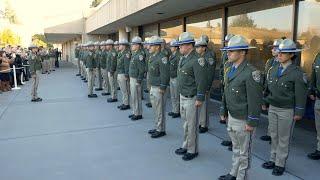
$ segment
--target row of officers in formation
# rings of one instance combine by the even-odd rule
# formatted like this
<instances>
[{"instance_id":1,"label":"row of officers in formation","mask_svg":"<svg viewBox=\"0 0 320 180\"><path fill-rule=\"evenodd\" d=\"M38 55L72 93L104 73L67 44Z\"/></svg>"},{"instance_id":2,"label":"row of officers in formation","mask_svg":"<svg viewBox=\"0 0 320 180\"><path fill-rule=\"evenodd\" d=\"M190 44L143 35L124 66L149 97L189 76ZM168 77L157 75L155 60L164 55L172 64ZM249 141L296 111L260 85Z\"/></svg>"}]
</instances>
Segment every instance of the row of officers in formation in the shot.
<instances>
[{"instance_id":1,"label":"row of officers in formation","mask_svg":"<svg viewBox=\"0 0 320 180\"><path fill-rule=\"evenodd\" d=\"M132 115L128 116L132 121L142 119L142 92L143 80L146 79L149 96L147 105L153 108L155 120L154 128L148 131L152 138L159 138L166 135L166 113L167 87L170 91L172 110L168 115L174 118L181 117L184 122L183 126L184 132L182 146L174 151L178 155L182 155L182 159L187 161L198 157L198 133L204 133L208 131L209 122L208 111L208 103L216 66L216 57L213 51L209 50L207 46L209 41L208 36L204 35L195 41L193 33L185 32L180 35L178 40L171 40L169 49L165 46L166 42L158 36L152 36L147 42L142 42L141 37L134 37L130 43L124 39L114 43L111 39L101 42L81 44L75 48L75 54L78 59L79 75L88 85L88 98L94 98L98 96L94 93L94 82L97 77L96 91L102 90L102 96L110 96L107 101L111 103L117 101L117 89L119 85L122 96L121 105L117 107L121 110L132 109ZM222 50L221 76L222 82L222 104L220 110L221 123L226 123L230 140L223 141L223 145L230 146L233 152L232 161L232 167L229 173L218 178L222 180L246 179L250 165L252 137L259 122L261 110L268 110L269 125L268 130L268 135L262 137L262 139L271 141L271 147L270 160L262 164L263 168L272 170L272 175L279 176L284 173L289 151L289 146L295 122L302 119L305 109L307 95L316 100L315 111L318 145L316 151L308 155L309 158L316 160L320 159L320 100L320 53L315 59L311 81L307 83L306 75L301 68L295 65L294 61L297 52L301 51L291 39L281 39L275 40L272 46L272 58L267 61L264 73L258 70L247 61L247 54L252 48L243 36L228 34L225 38L225 46Z\"/></svg>"}]
</instances>

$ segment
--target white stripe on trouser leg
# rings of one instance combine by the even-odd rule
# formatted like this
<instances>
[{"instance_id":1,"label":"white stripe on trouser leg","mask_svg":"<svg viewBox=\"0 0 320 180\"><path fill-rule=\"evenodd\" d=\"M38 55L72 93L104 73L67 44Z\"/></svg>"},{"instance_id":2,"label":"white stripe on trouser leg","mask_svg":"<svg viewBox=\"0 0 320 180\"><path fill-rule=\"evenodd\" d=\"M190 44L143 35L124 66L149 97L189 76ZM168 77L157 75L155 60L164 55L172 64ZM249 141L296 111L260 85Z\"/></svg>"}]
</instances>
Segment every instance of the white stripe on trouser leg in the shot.
<instances>
[{"instance_id":1,"label":"white stripe on trouser leg","mask_svg":"<svg viewBox=\"0 0 320 180\"><path fill-rule=\"evenodd\" d=\"M177 82L177 78L171 78L170 81L170 91L172 107L172 112L175 113L180 113L180 98L178 92Z\"/></svg>"},{"instance_id":2,"label":"white stripe on trouser leg","mask_svg":"<svg viewBox=\"0 0 320 180\"><path fill-rule=\"evenodd\" d=\"M251 146L251 139L252 133L247 131L245 131L246 120L242 120L234 118L229 114L228 117L228 125L227 129L232 142L233 147L232 166L230 173L233 176L237 177L237 180L247 179L246 178L248 174L247 172L250 166Z\"/></svg>"},{"instance_id":3,"label":"white stripe on trouser leg","mask_svg":"<svg viewBox=\"0 0 320 180\"><path fill-rule=\"evenodd\" d=\"M195 97L191 98L187 98L181 95L180 96L180 103L181 109L180 107L181 113L181 117L184 121L184 126L183 124L184 130L184 140L182 146L182 148L187 149L188 153L197 153L198 151L198 124L199 124L197 116L197 110L195 106L195 102L196 98Z\"/></svg>"},{"instance_id":4,"label":"white stripe on trouser leg","mask_svg":"<svg viewBox=\"0 0 320 180\"><path fill-rule=\"evenodd\" d=\"M118 74L118 82L122 95L122 104L127 105L129 105L129 85L128 81L129 82L125 75L126 74Z\"/></svg>"},{"instance_id":5,"label":"white stripe on trouser leg","mask_svg":"<svg viewBox=\"0 0 320 180\"><path fill-rule=\"evenodd\" d=\"M130 78L130 86L131 100L133 112L134 115L142 115L142 109L141 92L141 84L138 84L136 78Z\"/></svg>"},{"instance_id":6,"label":"white stripe on trouser leg","mask_svg":"<svg viewBox=\"0 0 320 180\"><path fill-rule=\"evenodd\" d=\"M109 83L111 92L111 98L113 99L117 99L116 86L116 84L115 73L108 72Z\"/></svg>"},{"instance_id":7,"label":"white stripe on trouser leg","mask_svg":"<svg viewBox=\"0 0 320 180\"><path fill-rule=\"evenodd\" d=\"M166 98L166 93L163 93L165 94L160 93L160 88L155 86L151 86L150 93L150 100L152 104L152 107L154 111L155 119L155 129L160 132L165 132L166 128L166 118L165 114Z\"/></svg>"},{"instance_id":8,"label":"white stripe on trouser leg","mask_svg":"<svg viewBox=\"0 0 320 180\"><path fill-rule=\"evenodd\" d=\"M268 116L270 124L270 134L272 139L271 144L271 152L270 161L271 161L275 162L276 166L284 167L289 153L289 149L290 141L295 122L294 123L293 117L294 113L293 109L289 109L279 108L273 106L269 106L269 113L270 115Z\"/></svg>"}]
</instances>

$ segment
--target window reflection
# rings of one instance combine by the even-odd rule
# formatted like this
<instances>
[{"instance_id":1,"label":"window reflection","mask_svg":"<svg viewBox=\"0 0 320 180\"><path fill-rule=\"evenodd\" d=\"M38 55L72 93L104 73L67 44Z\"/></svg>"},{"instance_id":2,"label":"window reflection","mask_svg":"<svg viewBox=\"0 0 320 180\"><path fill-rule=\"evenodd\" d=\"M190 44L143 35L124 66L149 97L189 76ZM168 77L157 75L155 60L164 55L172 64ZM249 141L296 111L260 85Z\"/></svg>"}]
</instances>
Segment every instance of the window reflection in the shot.
<instances>
[{"instance_id":1,"label":"window reflection","mask_svg":"<svg viewBox=\"0 0 320 180\"><path fill-rule=\"evenodd\" d=\"M160 24L160 36L164 39L165 39L167 43L171 41L173 39L178 39L179 35L183 32L182 20L180 19L176 19L178 20L174 20L166 22Z\"/></svg>"},{"instance_id":2,"label":"window reflection","mask_svg":"<svg viewBox=\"0 0 320 180\"><path fill-rule=\"evenodd\" d=\"M304 50L301 54L301 62L300 64L303 69L309 76L310 78L312 64L316 55L320 50L320 23L319 19L320 15L320 1L312 0L307 0L303 1L299 1L299 7L298 30L298 42L300 45Z\"/></svg>"},{"instance_id":3,"label":"window reflection","mask_svg":"<svg viewBox=\"0 0 320 180\"><path fill-rule=\"evenodd\" d=\"M221 53L220 49L222 48L222 43L221 45L222 39L222 10L217 10L215 11L211 11L204 13L198 14L193 16L187 17L186 22L186 31L193 33L197 39L202 35L207 35L209 38L209 43L208 47L209 49L214 51L216 55L217 61L215 74L215 78L212 86L213 90L211 96L212 97L216 99L220 99L221 93L220 89L221 87L221 82L219 78L219 71L221 60Z\"/></svg>"},{"instance_id":4,"label":"window reflection","mask_svg":"<svg viewBox=\"0 0 320 180\"><path fill-rule=\"evenodd\" d=\"M292 14L293 8L291 0L268 1L262 0L258 0L252 2L230 7L228 11L228 33L237 34L243 35L249 42L251 46L257 47L257 49L250 50L248 59L250 63L256 66L259 70L264 70L265 63L271 56L271 50L269 47L275 39L279 39L283 37L292 37Z\"/></svg>"}]
</instances>

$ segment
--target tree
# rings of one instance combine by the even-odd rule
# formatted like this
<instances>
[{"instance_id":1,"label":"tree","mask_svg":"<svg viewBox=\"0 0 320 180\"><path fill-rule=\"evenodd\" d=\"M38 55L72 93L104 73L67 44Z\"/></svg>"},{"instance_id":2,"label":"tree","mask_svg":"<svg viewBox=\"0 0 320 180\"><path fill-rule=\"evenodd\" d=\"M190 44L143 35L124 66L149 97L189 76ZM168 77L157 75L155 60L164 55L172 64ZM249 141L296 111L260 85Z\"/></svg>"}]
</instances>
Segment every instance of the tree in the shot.
<instances>
[{"instance_id":1,"label":"tree","mask_svg":"<svg viewBox=\"0 0 320 180\"><path fill-rule=\"evenodd\" d=\"M93 0L90 6L91 8L96 7L104 0Z\"/></svg>"},{"instance_id":2,"label":"tree","mask_svg":"<svg viewBox=\"0 0 320 180\"><path fill-rule=\"evenodd\" d=\"M43 34L34 34L32 37L32 41L35 45L40 46L51 48L53 48L53 45L47 42L47 40Z\"/></svg>"},{"instance_id":3,"label":"tree","mask_svg":"<svg viewBox=\"0 0 320 180\"><path fill-rule=\"evenodd\" d=\"M255 28L256 26L256 24L254 24L254 20L250 18L247 14L241 14L243 15L239 15L233 19L233 20L230 24L231 27L250 27Z\"/></svg>"},{"instance_id":4,"label":"tree","mask_svg":"<svg viewBox=\"0 0 320 180\"><path fill-rule=\"evenodd\" d=\"M18 23L18 19L15 12L12 7L8 0L7 0L5 4L5 8L3 13L5 18L9 20L10 23L16 24Z\"/></svg>"},{"instance_id":5,"label":"tree","mask_svg":"<svg viewBox=\"0 0 320 180\"><path fill-rule=\"evenodd\" d=\"M21 38L10 30L11 29L4 29L0 34L0 44L5 45L19 45L21 41Z\"/></svg>"}]
</instances>

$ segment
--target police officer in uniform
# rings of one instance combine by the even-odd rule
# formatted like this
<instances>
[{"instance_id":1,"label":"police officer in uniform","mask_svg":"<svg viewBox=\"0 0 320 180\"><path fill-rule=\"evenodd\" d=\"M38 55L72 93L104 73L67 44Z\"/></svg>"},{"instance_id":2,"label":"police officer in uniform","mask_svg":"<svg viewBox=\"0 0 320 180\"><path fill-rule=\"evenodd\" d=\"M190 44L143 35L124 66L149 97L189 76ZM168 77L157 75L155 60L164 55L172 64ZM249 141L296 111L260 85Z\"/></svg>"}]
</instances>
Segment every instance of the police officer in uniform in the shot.
<instances>
[{"instance_id":1,"label":"police officer in uniform","mask_svg":"<svg viewBox=\"0 0 320 180\"><path fill-rule=\"evenodd\" d=\"M162 39L157 36L152 36L149 41L150 49L150 55L148 65L148 69L149 77L148 81L151 86L150 93L150 101L151 101L155 116L155 129L149 130L149 135L150 133L152 138L158 138L166 135L166 116L165 112L166 104L166 89L169 84L170 76L169 77L170 68L169 64L168 59L162 52L161 54L161 49Z\"/></svg>"},{"instance_id":2,"label":"police officer in uniform","mask_svg":"<svg viewBox=\"0 0 320 180\"><path fill-rule=\"evenodd\" d=\"M148 93L148 97L146 98L146 102L148 103L144 104L149 108L152 108L152 105L150 101L150 96L149 92L151 87L149 83L149 76L148 69L148 65L150 54L149 50L150 48L150 43L149 45L148 40L146 40L143 44L143 50L145 55L146 69L145 77L146 81L145 85L146 85L144 92L147 93Z\"/></svg>"},{"instance_id":3,"label":"police officer in uniform","mask_svg":"<svg viewBox=\"0 0 320 180\"><path fill-rule=\"evenodd\" d=\"M310 86L310 91L311 91L310 95L310 99L315 100L314 112L315 116L315 123L317 134L317 139L318 143L317 144L317 148L315 151L315 152L308 154L308 157L313 160L320 160L320 52L316 55L312 68L312 72Z\"/></svg>"},{"instance_id":4,"label":"police officer in uniform","mask_svg":"<svg viewBox=\"0 0 320 180\"><path fill-rule=\"evenodd\" d=\"M253 133L258 123L260 117L262 98L262 94L263 88L262 83L261 72L259 71L247 62L246 57L249 49L254 48L249 46L248 42L243 36L235 35L230 40L227 47L222 50L228 50L228 61L231 62L227 65L224 77L224 92L220 114L222 120L228 120L227 129L233 145L232 169L229 174L225 175L219 177L219 180L226 180L237 179L241 180L247 178L247 172L250 167L251 147Z\"/></svg>"},{"instance_id":5,"label":"police officer in uniform","mask_svg":"<svg viewBox=\"0 0 320 180\"><path fill-rule=\"evenodd\" d=\"M131 103L133 110L133 114L128 116L134 121L137 120L144 118L142 116L142 101L141 84L144 77L145 71L145 56L143 52L142 51L142 41L140 37L137 36L132 39L131 46L132 55L129 67L130 87L131 99Z\"/></svg>"},{"instance_id":6,"label":"police officer in uniform","mask_svg":"<svg viewBox=\"0 0 320 180\"><path fill-rule=\"evenodd\" d=\"M276 39L273 44L272 46L271 44L272 49L271 52L273 57L267 60L266 65L265 63L264 80L264 86L265 84L265 80L266 76L265 76L268 72L271 67L277 66L279 65L278 56L278 48L282 40L283 39ZM264 141L271 141L269 126L268 127L267 135L261 136L260 139ZM264 91L265 93L265 90Z\"/></svg>"},{"instance_id":7,"label":"police officer in uniform","mask_svg":"<svg viewBox=\"0 0 320 180\"><path fill-rule=\"evenodd\" d=\"M89 49L86 54L86 63L88 78L88 98L96 98L97 96L97 95L93 93L93 89L96 72L97 63L95 57L94 47L94 43L92 42L88 42L88 47Z\"/></svg>"},{"instance_id":8,"label":"police officer in uniform","mask_svg":"<svg viewBox=\"0 0 320 180\"><path fill-rule=\"evenodd\" d=\"M42 101L42 98L38 97L38 90L39 80L39 76L41 69L41 59L39 55L38 54L38 48L36 45L32 44L28 47L31 51L31 52L28 58L29 59L31 78L32 76L32 83L31 94L32 98L31 101L34 102L38 102Z\"/></svg>"},{"instance_id":9,"label":"police officer in uniform","mask_svg":"<svg viewBox=\"0 0 320 180\"><path fill-rule=\"evenodd\" d=\"M208 36L204 35L202 35L198 41L196 43L196 50L200 57L204 58L207 62L207 67L208 85L207 90L205 96L205 101L202 105L200 109L199 124L199 133L204 133L208 131L209 123L208 107L210 96L211 87L214 79L214 76L216 64L216 58L214 53L207 48L209 40Z\"/></svg>"},{"instance_id":10,"label":"police officer in uniform","mask_svg":"<svg viewBox=\"0 0 320 180\"><path fill-rule=\"evenodd\" d=\"M104 41L103 40L100 44L102 49L101 53L100 62L101 72L102 78L103 82L102 80L103 91L101 95L103 96L107 96L110 95L110 90L108 74L107 67L107 60L108 52L106 48L106 42Z\"/></svg>"},{"instance_id":11,"label":"police officer in uniform","mask_svg":"<svg viewBox=\"0 0 320 180\"><path fill-rule=\"evenodd\" d=\"M117 102L117 94L116 75L117 59L117 53L115 49L113 47L114 43L113 40L109 39L106 42L106 48L108 52L107 59L107 66L108 76L111 93L111 98L110 98L106 101L110 102L108 103Z\"/></svg>"},{"instance_id":12,"label":"police officer in uniform","mask_svg":"<svg viewBox=\"0 0 320 180\"><path fill-rule=\"evenodd\" d=\"M177 73L178 66L180 59L181 55L179 51L179 47L178 43L176 39L174 39L170 42L170 46L171 54L169 58L170 70L170 91L172 107L172 111L167 114L173 118L177 118L180 117L180 99L178 90Z\"/></svg>"},{"instance_id":13,"label":"police officer in uniform","mask_svg":"<svg viewBox=\"0 0 320 180\"><path fill-rule=\"evenodd\" d=\"M296 66L293 62L296 52L300 52L301 50L296 48L296 44L290 39L286 39L281 42L278 51L279 51L278 58L280 64L271 68L267 74L266 85L265 104L262 109L266 109L269 105L268 111L269 127L271 139L271 150L270 161L264 163L262 167L266 169L273 169L272 174L276 176L280 176L284 173L286 161L288 157L290 140L292 135L293 129L296 121L301 120L304 114L306 102L307 90L307 79L306 75L300 67Z\"/></svg>"},{"instance_id":14,"label":"police officer in uniform","mask_svg":"<svg viewBox=\"0 0 320 180\"><path fill-rule=\"evenodd\" d=\"M78 74L77 72L76 76L80 76L81 74L80 58L79 55L80 51L80 47L77 43L75 50L75 57L77 61L78 69Z\"/></svg>"},{"instance_id":15,"label":"police officer in uniform","mask_svg":"<svg viewBox=\"0 0 320 180\"><path fill-rule=\"evenodd\" d=\"M95 75L98 81L98 87L94 89L97 91L101 91L103 90L102 85L102 79L101 68L100 61L102 53L101 48L100 50L100 45L101 43L97 41L96 43L95 41L95 52L94 54L97 65L96 66L96 75ZM95 80L94 82L96 82Z\"/></svg>"},{"instance_id":16,"label":"police officer in uniform","mask_svg":"<svg viewBox=\"0 0 320 180\"><path fill-rule=\"evenodd\" d=\"M129 100L129 91L130 87L129 80L129 68L131 56L131 53L129 47L129 43L127 40L123 39L119 41L119 50L117 58L117 62L118 82L122 95L122 104L119 106L117 107L121 110L125 110L130 109Z\"/></svg>"},{"instance_id":17,"label":"police officer in uniform","mask_svg":"<svg viewBox=\"0 0 320 180\"><path fill-rule=\"evenodd\" d=\"M88 69L87 65L89 50L89 43L93 43L90 41L87 43L86 43L83 57L84 61L84 73L85 75L83 81L85 83L89 82L88 81Z\"/></svg>"},{"instance_id":18,"label":"police officer in uniform","mask_svg":"<svg viewBox=\"0 0 320 180\"><path fill-rule=\"evenodd\" d=\"M198 111L205 99L205 94L207 87L207 82L206 69L207 63L204 58L198 56L194 49L194 43L195 43L193 34L187 32L183 32L179 37L179 43L180 52L182 55L178 67L178 87L180 94L180 109L181 117L184 122L184 138L183 142L182 147L177 149L175 153L179 155L183 155L182 159L186 161L191 160L198 156L198 129L199 125L198 118Z\"/></svg>"},{"instance_id":19,"label":"police officer in uniform","mask_svg":"<svg viewBox=\"0 0 320 180\"><path fill-rule=\"evenodd\" d=\"M229 64L228 63L228 59L227 50L222 50L221 62L220 67L220 71L221 89L221 93L222 97L224 93L224 83L225 65ZM221 143L222 146L227 146L229 151L232 151L232 144L231 140L227 139L229 140L223 140ZM225 37L224 42L225 46L227 46L230 39L235 35L233 34L227 34ZM220 123L222 124L226 124L226 121L221 119L220 118Z\"/></svg>"}]
</instances>

